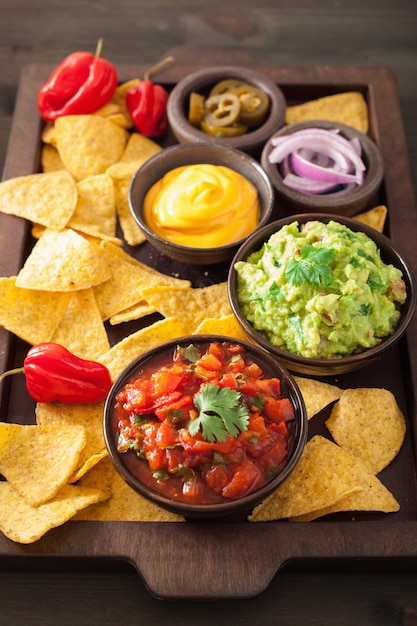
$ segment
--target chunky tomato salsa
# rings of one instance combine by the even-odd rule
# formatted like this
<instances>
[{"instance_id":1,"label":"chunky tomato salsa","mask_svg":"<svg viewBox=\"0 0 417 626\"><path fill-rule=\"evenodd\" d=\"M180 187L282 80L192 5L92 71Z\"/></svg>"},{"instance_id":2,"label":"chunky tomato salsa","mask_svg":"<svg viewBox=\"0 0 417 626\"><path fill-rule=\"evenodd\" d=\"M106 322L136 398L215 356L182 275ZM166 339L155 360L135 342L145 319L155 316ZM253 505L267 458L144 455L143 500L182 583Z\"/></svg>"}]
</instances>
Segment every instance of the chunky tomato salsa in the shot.
<instances>
[{"instance_id":1,"label":"chunky tomato salsa","mask_svg":"<svg viewBox=\"0 0 417 626\"><path fill-rule=\"evenodd\" d=\"M280 380L275 377L268 378L260 365L252 360L242 345L226 342L214 342L183 347L179 346L156 364L152 360L117 395L113 424L118 438L118 452L125 453L125 461L131 472L153 489L172 499L198 504L217 503L238 499L260 488L285 466L291 434L289 423L295 417L292 403L282 393Z\"/></svg>"}]
</instances>

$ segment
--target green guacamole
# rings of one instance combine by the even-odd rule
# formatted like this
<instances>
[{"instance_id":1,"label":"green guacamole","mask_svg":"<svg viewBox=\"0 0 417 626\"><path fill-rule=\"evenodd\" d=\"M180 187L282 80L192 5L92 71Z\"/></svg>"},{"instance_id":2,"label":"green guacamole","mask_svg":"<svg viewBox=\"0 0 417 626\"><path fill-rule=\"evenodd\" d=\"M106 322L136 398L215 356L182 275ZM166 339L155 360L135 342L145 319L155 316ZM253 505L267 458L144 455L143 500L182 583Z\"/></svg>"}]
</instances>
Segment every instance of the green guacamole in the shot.
<instances>
[{"instance_id":1,"label":"green guacamole","mask_svg":"<svg viewBox=\"0 0 417 626\"><path fill-rule=\"evenodd\" d=\"M286 225L272 235L259 251L252 253L247 260L236 263L238 298L243 314L252 326L272 344L297 355L316 358L336 358L361 352L380 343L381 339L391 334L397 325L400 315L399 307L406 301L406 290L400 269L382 263L377 245L364 233L354 232L342 224L332 221L327 224L313 220L301 226L296 222Z\"/></svg>"}]
</instances>

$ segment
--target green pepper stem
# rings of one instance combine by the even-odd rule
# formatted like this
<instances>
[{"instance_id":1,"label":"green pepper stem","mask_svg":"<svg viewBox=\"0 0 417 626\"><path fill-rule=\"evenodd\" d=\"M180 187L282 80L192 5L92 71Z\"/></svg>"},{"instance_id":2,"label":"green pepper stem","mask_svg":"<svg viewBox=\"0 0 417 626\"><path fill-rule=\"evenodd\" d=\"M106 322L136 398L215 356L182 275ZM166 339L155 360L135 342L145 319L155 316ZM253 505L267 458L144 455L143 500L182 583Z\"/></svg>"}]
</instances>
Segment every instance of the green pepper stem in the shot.
<instances>
[{"instance_id":1,"label":"green pepper stem","mask_svg":"<svg viewBox=\"0 0 417 626\"><path fill-rule=\"evenodd\" d=\"M171 56L168 56L153 66L146 72L144 76L144 80L149 80L151 74L154 73L160 69L168 63L173 61L175 57Z\"/></svg>"},{"instance_id":2,"label":"green pepper stem","mask_svg":"<svg viewBox=\"0 0 417 626\"><path fill-rule=\"evenodd\" d=\"M100 39L98 40L95 54L95 58L100 58L101 56L103 44L103 40L102 38L98 38Z\"/></svg>"},{"instance_id":3,"label":"green pepper stem","mask_svg":"<svg viewBox=\"0 0 417 626\"><path fill-rule=\"evenodd\" d=\"M24 373L24 369L23 367L19 367L11 370L9 370L0 375L0 382L2 382L7 376L22 373Z\"/></svg>"}]
</instances>

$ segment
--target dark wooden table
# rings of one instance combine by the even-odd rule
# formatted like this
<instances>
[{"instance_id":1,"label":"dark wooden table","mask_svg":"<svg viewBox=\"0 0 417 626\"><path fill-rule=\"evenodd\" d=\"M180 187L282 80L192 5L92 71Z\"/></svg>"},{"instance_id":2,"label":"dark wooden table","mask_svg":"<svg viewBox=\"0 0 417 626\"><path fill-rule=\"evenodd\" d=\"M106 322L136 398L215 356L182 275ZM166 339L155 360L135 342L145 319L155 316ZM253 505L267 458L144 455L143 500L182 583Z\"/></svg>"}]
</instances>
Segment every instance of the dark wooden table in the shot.
<instances>
[{"instance_id":1,"label":"dark wooden table","mask_svg":"<svg viewBox=\"0 0 417 626\"><path fill-rule=\"evenodd\" d=\"M0 0L0 169L4 166L18 84L23 67L33 63L58 63L64 56L77 49L93 50L98 37L104 37L105 56L117 64L151 65L176 48L180 54L185 48L209 50L228 60L251 61L271 67L326 66L386 66L396 73L414 189L417 190L417 3L413 0L276 0L213 2L192 1L98 0ZM319 561L289 565L277 574L263 593L251 600L184 601L158 600L150 594L134 569L126 563L62 560L40 567L35 558L0 572L0 624L12 625L137 624L150 626L165 623L176 625L247 624L349 624L366 625L417 624L417 565L416 561L348 562ZM188 567L186 562L178 562L179 569Z\"/></svg>"}]
</instances>

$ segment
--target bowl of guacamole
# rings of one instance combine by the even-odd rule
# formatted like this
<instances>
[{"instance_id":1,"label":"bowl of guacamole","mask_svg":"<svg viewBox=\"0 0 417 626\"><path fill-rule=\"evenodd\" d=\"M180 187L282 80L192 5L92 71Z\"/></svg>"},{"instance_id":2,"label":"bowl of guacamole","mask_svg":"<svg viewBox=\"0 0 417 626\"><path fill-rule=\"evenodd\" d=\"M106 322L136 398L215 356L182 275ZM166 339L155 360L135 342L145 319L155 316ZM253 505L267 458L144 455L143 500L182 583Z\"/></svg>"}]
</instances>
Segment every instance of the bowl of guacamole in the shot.
<instances>
[{"instance_id":1,"label":"bowl of guacamole","mask_svg":"<svg viewBox=\"0 0 417 626\"><path fill-rule=\"evenodd\" d=\"M228 281L231 306L248 338L274 354L290 369L300 373L320 375L333 375L358 369L378 358L404 335L416 307L416 293L414 277L409 265L387 236L352 219L325 214L300 214L279 220L263 228L242 245L232 261Z\"/></svg>"}]
</instances>

